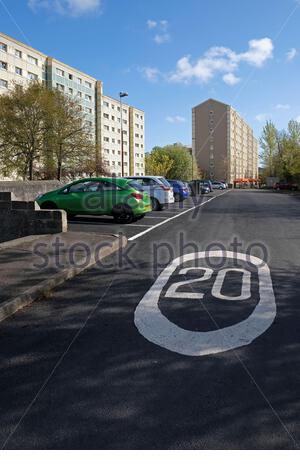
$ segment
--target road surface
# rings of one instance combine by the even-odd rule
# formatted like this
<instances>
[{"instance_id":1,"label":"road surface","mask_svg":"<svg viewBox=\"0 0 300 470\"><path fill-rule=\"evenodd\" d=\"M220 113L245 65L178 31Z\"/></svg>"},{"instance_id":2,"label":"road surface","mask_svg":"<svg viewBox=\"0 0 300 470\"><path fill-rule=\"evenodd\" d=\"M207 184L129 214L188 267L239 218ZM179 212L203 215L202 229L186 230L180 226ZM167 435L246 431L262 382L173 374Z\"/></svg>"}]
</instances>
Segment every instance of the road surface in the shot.
<instances>
[{"instance_id":1,"label":"road surface","mask_svg":"<svg viewBox=\"0 0 300 470\"><path fill-rule=\"evenodd\" d=\"M106 259L106 265L93 268L65 284L46 299L37 302L0 324L0 443L5 449L295 449L300 447L300 340L299 300L300 285L300 197L261 191L235 190L218 194L213 200L201 199L194 210L189 202L179 210L151 214L162 219L140 221L140 227L119 227L130 239L125 253ZM89 231L112 230L112 224L79 219L72 226L72 230Z\"/></svg>"}]
</instances>

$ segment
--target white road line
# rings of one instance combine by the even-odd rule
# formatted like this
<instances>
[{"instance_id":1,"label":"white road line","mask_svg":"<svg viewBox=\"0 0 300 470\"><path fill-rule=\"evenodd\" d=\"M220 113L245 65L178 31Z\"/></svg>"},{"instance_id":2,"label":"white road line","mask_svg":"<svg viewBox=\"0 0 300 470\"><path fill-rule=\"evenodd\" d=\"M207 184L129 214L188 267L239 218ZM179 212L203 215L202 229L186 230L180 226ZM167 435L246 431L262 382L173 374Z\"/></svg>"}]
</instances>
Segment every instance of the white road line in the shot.
<instances>
[{"instance_id":1,"label":"white road line","mask_svg":"<svg viewBox=\"0 0 300 470\"><path fill-rule=\"evenodd\" d=\"M150 228L155 226L156 225L144 224L124 224L125 226L130 227L150 227Z\"/></svg>"},{"instance_id":2,"label":"white road line","mask_svg":"<svg viewBox=\"0 0 300 470\"><path fill-rule=\"evenodd\" d=\"M149 218L158 219L164 219L169 217L167 216L148 216L144 219L151 219Z\"/></svg>"},{"instance_id":3,"label":"white road line","mask_svg":"<svg viewBox=\"0 0 300 470\"><path fill-rule=\"evenodd\" d=\"M211 198L205 201L200 204L181 212L178 214L174 216L164 220L161 222L155 225L150 227L146 230L139 233L129 238L128 237L128 241L132 241L142 236L156 228L177 218L201 206L210 202L216 198L224 195L231 191L232 190L229 190L225 192Z\"/></svg>"}]
</instances>

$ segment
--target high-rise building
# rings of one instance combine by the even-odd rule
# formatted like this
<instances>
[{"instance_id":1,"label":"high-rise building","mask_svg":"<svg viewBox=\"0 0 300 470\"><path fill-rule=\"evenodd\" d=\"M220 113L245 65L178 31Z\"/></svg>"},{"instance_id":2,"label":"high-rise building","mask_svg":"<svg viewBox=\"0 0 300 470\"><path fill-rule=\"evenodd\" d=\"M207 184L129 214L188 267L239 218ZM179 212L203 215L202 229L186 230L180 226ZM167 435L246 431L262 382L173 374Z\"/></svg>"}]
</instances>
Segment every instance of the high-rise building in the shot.
<instances>
[{"instance_id":1,"label":"high-rise building","mask_svg":"<svg viewBox=\"0 0 300 470\"><path fill-rule=\"evenodd\" d=\"M84 114L84 118L90 130L91 137L97 145L99 155L108 170L117 176L121 176L121 156L122 152L121 145L121 112L120 101L103 95L103 85L101 81L38 51L0 32L0 94L5 93L16 85L25 86L32 81L39 81L48 87L57 89L78 101ZM124 176L132 175L143 176L145 172L145 117L143 111L123 103L122 110Z\"/></svg>"},{"instance_id":2,"label":"high-rise building","mask_svg":"<svg viewBox=\"0 0 300 470\"><path fill-rule=\"evenodd\" d=\"M201 170L205 172L206 176L215 180L225 180L229 183L234 183L235 180L244 179L258 179L258 143L253 134L253 131L240 115L229 105L210 98L192 109L192 126L193 154Z\"/></svg>"}]
</instances>

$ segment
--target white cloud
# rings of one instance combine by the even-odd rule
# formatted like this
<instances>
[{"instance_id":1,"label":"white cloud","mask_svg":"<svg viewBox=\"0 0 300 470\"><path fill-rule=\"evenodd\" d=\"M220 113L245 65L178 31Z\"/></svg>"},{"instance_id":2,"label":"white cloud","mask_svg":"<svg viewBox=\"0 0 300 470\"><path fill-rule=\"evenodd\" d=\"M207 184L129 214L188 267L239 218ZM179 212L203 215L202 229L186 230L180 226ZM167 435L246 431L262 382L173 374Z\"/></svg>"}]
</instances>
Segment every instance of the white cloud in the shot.
<instances>
[{"instance_id":1,"label":"white cloud","mask_svg":"<svg viewBox=\"0 0 300 470\"><path fill-rule=\"evenodd\" d=\"M152 29L156 28L157 24L157 22L153 20L148 20L147 23L148 29Z\"/></svg>"},{"instance_id":2,"label":"white cloud","mask_svg":"<svg viewBox=\"0 0 300 470\"><path fill-rule=\"evenodd\" d=\"M277 104L275 107L276 109L281 110L286 110L290 109L290 105L286 104Z\"/></svg>"},{"instance_id":3,"label":"white cloud","mask_svg":"<svg viewBox=\"0 0 300 470\"><path fill-rule=\"evenodd\" d=\"M167 33L163 33L165 34L156 34L153 39L157 44L162 44L170 41L170 35Z\"/></svg>"},{"instance_id":4,"label":"white cloud","mask_svg":"<svg viewBox=\"0 0 300 470\"><path fill-rule=\"evenodd\" d=\"M161 74L159 70L157 68L153 67L141 67L143 68L139 68L139 70L147 80L152 82L156 82Z\"/></svg>"},{"instance_id":5,"label":"white cloud","mask_svg":"<svg viewBox=\"0 0 300 470\"><path fill-rule=\"evenodd\" d=\"M257 115L256 114L255 119L259 122L265 122L267 120L271 117L268 113L261 113Z\"/></svg>"},{"instance_id":6,"label":"white cloud","mask_svg":"<svg viewBox=\"0 0 300 470\"><path fill-rule=\"evenodd\" d=\"M240 78L235 75L236 74L230 73L228 73L223 76L223 81L228 85L234 86L235 85L240 82Z\"/></svg>"},{"instance_id":7,"label":"white cloud","mask_svg":"<svg viewBox=\"0 0 300 470\"><path fill-rule=\"evenodd\" d=\"M178 116L178 115L176 116L168 116L166 117L166 121L168 121L170 123L184 123L186 122L186 118L182 116Z\"/></svg>"},{"instance_id":8,"label":"white cloud","mask_svg":"<svg viewBox=\"0 0 300 470\"><path fill-rule=\"evenodd\" d=\"M249 48L247 52L238 55L239 61L244 61L256 67L262 67L267 60L273 57L273 50L274 48L272 40L269 38L263 38L261 39L254 39L249 41Z\"/></svg>"},{"instance_id":9,"label":"white cloud","mask_svg":"<svg viewBox=\"0 0 300 470\"><path fill-rule=\"evenodd\" d=\"M80 16L80 15L94 12L98 10L99 11L103 0L28 0L28 5L31 9L35 11L40 8L45 8L60 14L64 14L74 16Z\"/></svg>"},{"instance_id":10,"label":"white cloud","mask_svg":"<svg viewBox=\"0 0 300 470\"><path fill-rule=\"evenodd\" d=\"M298 52L296 48L291 48L286 54L286 60L289 62L293 60L298 54Z\"/></svg>"},{"instance_id":11,"label":"white cloud","mask_svg":"<svg viewBox=\"0 0 300 470\"><path fill-rule=\"evenodd\" d=\"M147 22L147 26L149 30L153 30L156 34L153 37L153 41L158 45L169 42L171 38L171 37L169 33L169 22L166 20L158 20L160 21L152 20L148 20Z\"/></svg>"},{"instance_id":12,"label":"white cloud","mask_svg":"<svg viewBox=\"0 0 300 470\"><path fill-rule=\"evenodd\" d=\"M244 62L255 67L262 67L267 60L273 58L273 44L271 39L267 38L249 40L249 47L247 51L243 53L237 53L229 48L223 47L213 47L207 50L202 57L192 63L190 55L185 56L178 60L175 71L171 72L168 77L170 81L187 83L194 80L205 83L211 80L216 74L221 73L226 75L225 81L232 85L237 78L233 73L238 70L240 63Z\"/></svg>"}]
</instances>

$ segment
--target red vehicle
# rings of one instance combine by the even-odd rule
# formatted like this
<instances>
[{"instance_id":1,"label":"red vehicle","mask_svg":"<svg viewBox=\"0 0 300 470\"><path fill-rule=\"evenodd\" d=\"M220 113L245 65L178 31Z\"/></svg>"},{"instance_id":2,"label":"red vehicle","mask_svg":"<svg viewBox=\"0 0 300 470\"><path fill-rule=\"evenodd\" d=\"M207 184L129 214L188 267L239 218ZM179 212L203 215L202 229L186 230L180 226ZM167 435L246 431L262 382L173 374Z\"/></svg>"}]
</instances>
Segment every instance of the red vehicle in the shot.
<instances>
[{"instance_id":1,"label":"red vehicle","mask_svg":"<svg viewBox=\"0 0 300 470\"><path fill-rule=\"evenodd\" d=\"M274 184L273 188L276 190L290 190L294 191L298 190L298 185L294 183L280 182L278 182Z\"/></svg>"}]
</instances>

